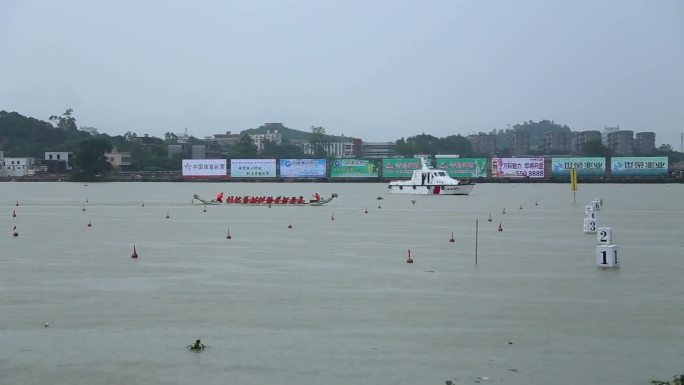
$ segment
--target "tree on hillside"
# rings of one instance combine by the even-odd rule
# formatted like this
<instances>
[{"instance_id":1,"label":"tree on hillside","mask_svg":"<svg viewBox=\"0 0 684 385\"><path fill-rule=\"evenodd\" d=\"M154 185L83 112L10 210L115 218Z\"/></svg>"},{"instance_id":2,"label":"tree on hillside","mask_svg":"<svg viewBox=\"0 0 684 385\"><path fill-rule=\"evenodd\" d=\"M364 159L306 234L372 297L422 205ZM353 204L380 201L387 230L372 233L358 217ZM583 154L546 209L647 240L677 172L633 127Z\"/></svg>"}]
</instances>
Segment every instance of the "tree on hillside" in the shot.
<instances>
[{"instance_id":1,"label":"tree on hillside","mask_svg":"<svg viewBox=\"0 0 684 385\"><path fill-rule=\"evenodd\" d=\"M73 116L73 109L69 108L59 117L54 115L50 116L49 120L55 124L57 128L59 128L65 131L77 131L76 120Z\"/></svg>"},{"instance_id":2,"label":"tree on hillside","mask_svg":"<svg viewBox=\"0 0 684 385\"><path fill-rule=\"evenodd\" d=\"M607 147L603 145L601 139L595 139L587 141L583 144L582 149L582 154L586 156L595 156L606 157L612 155L612 151Z\"/></svg>"},{"instance_id":3,"label":"tree on hillside","mask_svg":"<svg viewBox=\"0 0 684 385\"><path fill-rule=\"evenodd\" d=\"M112 166L107 160L105 153L112 152L112 144L108 141L104 139L95 138L85 140L80 143L74 155L74 165L77 172L76 179L85 181L94 180L97 174L106 174L111 170Z\"/></svg>"},{"instance_id":4,"label":"tree on hillside","mask_svg":"<svg viewBox=\"0 0 684 385\"><path fill-rule=\"evenodd\" d=\"M325 131L325 128L312 126L311 131L310 142L312 154L314 158L326 158L326 153L325 146L327 143Z\"/></svg>"},{"instance_id":5,"label":"tree on hillside","mask_svg":"<svg viewBox=\"0 0 684 385\"><path fill-rule=\"evenodd\" d=\"M258 149L249 135L243 135L238 143L232 146L229 151L229 157L235 159L243 159L256 158L258 155Z\"/></svg>"},{"instance_id":6,"label":"tree on hillside","mask_svg":"<svg viewBox=\"0 0 684 385\"><path fill-rule=\"evenodd\" d=\"M292 144L288 143L284 143L280 145L277 145L271 141L264 141L264 150L262 156L266 158L287 159L294 159L305 158L305 154L299 146Z\"/></svg>"}]
</instances>

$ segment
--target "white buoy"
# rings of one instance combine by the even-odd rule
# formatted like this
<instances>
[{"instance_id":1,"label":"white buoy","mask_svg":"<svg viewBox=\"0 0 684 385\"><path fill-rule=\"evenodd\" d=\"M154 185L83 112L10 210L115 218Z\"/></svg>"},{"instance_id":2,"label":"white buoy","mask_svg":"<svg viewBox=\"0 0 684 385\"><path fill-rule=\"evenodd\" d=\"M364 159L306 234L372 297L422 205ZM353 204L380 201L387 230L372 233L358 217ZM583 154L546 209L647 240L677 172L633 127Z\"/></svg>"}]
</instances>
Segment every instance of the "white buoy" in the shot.
<instances>
[{"instance_id":1,"label":"white buoy","mask_svg":"<svg viewBox=\"0 0 684 385\"><path fill-rule=\"evenodd\" d=\"M594 206L594 211L600 211L600 201L598 200L594 200L590 203Z\"/></svg>"},{"instance_id":2,"label":"white buoy","mask_svg":"<svg viewBox=\"0 0 684 385\"><path fill-rule=\"evenodd\" d=\"M593 204L590 204L585 206L585 216L587 216L593 212L595 211L594 208Z\"/></svg>"},{"instance_id":3,"label":"white buoy","mask_svg":"<svg viewBox=\"0 0 684 385\"><path fill-rule=\"evenodd\" d=\"M614 268L619 267L619 259L618 255L619 251L619 245L598 245L596 248L596 262L597 266L602 267L612 267Z\"/></svg>"},{"instance_id":4,"label":"white buoy","mask_svg":"<svg viewBox=\"0 0 684 385\"><path fill-rule=\"evenodd\" d=\"M612 243L612 229L607 227L599 227L597 230L597 244L600 245L611 245Z\"/></svg>"},{"instance_id":5,"label":"white buoy","mask_svg":"<svg viewBox=\"0 0 684 385\"><path fill-rule=\"evenodd\" d=\"M590 234L591 233L596 233L597 225L597 220L595 219L589 218L585 218L583 224L583 229L584 233Z\"/></svg>"}]
</instances>

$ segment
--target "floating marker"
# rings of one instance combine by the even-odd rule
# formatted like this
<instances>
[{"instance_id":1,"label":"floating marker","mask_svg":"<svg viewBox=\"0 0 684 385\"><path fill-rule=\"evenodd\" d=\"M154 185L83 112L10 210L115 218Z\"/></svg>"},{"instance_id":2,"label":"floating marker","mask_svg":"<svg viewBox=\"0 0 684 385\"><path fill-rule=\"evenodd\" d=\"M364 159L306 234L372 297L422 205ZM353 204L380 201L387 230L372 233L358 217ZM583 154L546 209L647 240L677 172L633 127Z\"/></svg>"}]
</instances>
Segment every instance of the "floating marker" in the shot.
<instances>
[{"instance_id":1,"label":"floating marker","mask_svg":"<svg viewBox=\"0 0 684 385\"><path fill-rule=\"evenodd\" d=\"M82 209L83 212L87 211L86 210L85 204Z\"/></svg>"},{"instance_id":2,"label":"floating marker","mask_svg":"<svg viewBox=\"0 0 684 385\"><path fill-rule=\"evenodd\" d=\"M591 214L591 213L595 211L594 208L593 204L590 204L585 206L585 216L587 216Z\"/></svg>"},{"instance_id":3,"label":"floating marker","mask_svg":"<svg viewBox=\"0 0 684 385\"><path fill-rule=\"evenodd\" d=\"M597 220L592 218L585 218L583 224L583 229L584 233L590 234L591 233L596 233L597 227Z\"/></svg>"},{"instance_id":4,"label":"floating marker","mask_svg":"<svg viewBox=\"0 0 684 385\"><path fill-rule=\"evenodd\" d=\"M86 198L85 203L88 203L89 202L88 198Z\"/></svg>"},{"instance_id":5,"label":"floating marker","mask_svg":"<svg viewBox=\"0 0 684 385\"><path fill-rule=\"evenodd\" d=\"M522 203L519 208L519 210L522 210L523 208Z\"/></svg>"},{"instance_id":6,"label":"floating marker","mask_svg":"<svg viewBox=\"0 0 684 385\"><path fill-rule=\"evenodd\" d=\"M18 208L19 204L18 200L17 199L15 207L16 205Z\"/></svg>"},{"instance_id":7,"label":"floating marker","mask_svg":"<svg viewBox=\"0 0 684 385\"><path fill-rule=\"evenodd\" d=\"M492 222L491 212L489 215L488 222Z\"/></svg>"},{"instance_id":8,"label":"floating marker","mask_svg":"<svg viewBox=\"0 0 684 385\"><path fill-rule=\"evenodd\" d=\"M13 212L12 217L16 217L16 210L13 210Z\"/></svg>"},{"instance_id":9,"label":"floating marker","mask_svg":"<svg viewBox=\"0 0 684 385\"><path fill-rule=\"evenodd\" d=\"M619 267L619 257L618 259L619 245L598 245L596 248L596 262L597 266L602 267L608 267L615 268Z\"/></svg>"},{"instance_id":10,"label":"floating marker","mask_svg":"<svg viewBox=\"0 0 684 385\"><path fill-rule=\"evenodd\" d=\"M230 232L230 231L229 227L228 230L227 234L226 239L232 239L232 236Z\"/></svg>"},{"instance_id":11,"label":"floating marker","mask_svg":"<svg viewBox=\"0 0 684 385\"><path fill-rule=\"evenodd\" d=\"M598 219L597 213L594 211L593 211L590 213L585 215L586 218L593 219Z\"/></svg>"},{"instance_id":12,"label":"floating marker","mask_svg":"<svg viewBox=\"0 0 684 385\"><path fill-rule=\"evenodd\" d=\"M538 200L535 200L535 206L538 206Z\"/></svg>"},{"instance_id":13,"label":"floating marker","mask_svg":"<svg viewBox=\"0 0 684 385\"><path fill-rule=\"evenodd\" d=\"M455 242L454 236L452 231L451 233L451 237L449 238L449 242Z\"/></svg>"},{"instance_id":14,"label":"floating marker","mask_svg":"<svg viewBox=\"0 0 684 385\"><path fill-rule=\"evenodd\" d=\"M414 206L416 202L416 200L411 200L411 202Z\"/></svg>"},{"instance_id":15,"label":"floating marker","mask_svg":"<svg viewBox=\"0 0 684 385\"><path fill-rule=\"evenodd\" d=\"M612 229L607 227L599 227L597 231L597 245L611 245L612 243Z\"/></svg>"},{"instance_id":16,"label":"floating marker","mask_svg":"<svg viewBox=\"0 0 684 385\"><path fill-rule=\"evenodd\" d=\"M141 205L141 207L145 207L145 205L144 200Z\"/></svg>"},{"instance_id":17,"label":"floating marker","mask_svg":"<svg viewBox=\"0 0 684 385\"><path fill-rule=\"evenodd\" d=\"M47 323L44 323L44 327L47 327L45 328L49 327L49 323L45 322Z\"/></svg>"},{"instance_id":18,"label":"floating marker","mask_svg":"<svg viewBox=\"0 0 684 385\"><path fill-rule=\"evenodd\" d=\"M594 211L600 211L600 204L599 200L594 200L590 203L594 206Z\"/></svg>"},{"instance_id":19,"label":"floating marker","mask_svg":"<svg viewBox=\"0 0 684 385\"><path fill-rule=\"evenodd\" d=\"M288 229L292 229L293 227L291 223L288 224Z\"/></svg>"},{"instance_id":20,"label":"floating marker","mask_svg":"<svg viewBox=\"0 0 684 385\"><path fill-rule=\"evenodd\" d=\"M134 244L133 249L133 253L131 254L131 258L136 259L138 258L137 249L136 251L136 247Z\"/></svg>"},{"instance_id":21,"label":"floating marker","mask_svg":"<svg viewBox=\"0 0 684 385\"><path fill-rule=\"evenodd\" d=\"M14 226L13 229L13 237L18 237L19 234L18 233L16 230L16 226Z\"/></svg>"},{"instance_id":22,"label":"floating marker","mask_svg":"<svg viewBox=\"0 0 684 385\"><path fill-rule=\"evenodd\" d=\"M367 214L368 214L368 211L366 207L364 213Z\"/></svg>"},{"instance_id":23,"label":"floating marker","mask_svg":"<svg viewBox=\"0 0 684 385\"><path fill-rule=\"evenodd\" d=\"M167 219L171 218L170 217L169 211L167 211L166 218Z\"/></svg>"},{"instance_id":24,"label":"floating marker","mask_svg":"<svg viewBox=\"0 0 684 385\"><path fill-rule=\"evenodd\" d=\"M414 262L411 256L411 253L409 248L408 253L408 255L406 261L406 263L411 264Z\"/></svg>"},{"instance_id":25,"label":"floating marker","mask_svg":"<svg viewBox=\"0 0 684 385\"><path fill-rule=\"evenodd\" d=\"M330 217L331 221L334 221L335 220L334 215L335 214L331 214L331 219Z\"/></svg>"},{"instance_id":26,"label":"floating marker","mask_svg":"<svg viewBox=\"0 0 684 385\"><path fill-rule=\"evenodd\" d=\"M506 212L505 207L502 212L502 214L504 214L505 216Z\"/></svg>"},{"instance_id":27,"label":"floating marker","mask_svg":"<svg viewBox=\"0 0 684 385\"><path fill-rule=\"evenodd\" d=\"M381 205L378 205L378 209L381 209Z\"/></svg>"},{"instance_id":28,"label":"floating marker","mask_svg":"<svg viewBox=\"0 0 684 385\"><path fill-rule=\"evenodd\" d=\"M599 199L600 206L603 206L603 200L604 199L600 198Z\"/></svg>"},{"instance_id":29,"label":"floating marker","mask_svg":"<svg viewBox=\"0 0 684 385\"><path fill-rule=\"evenodd\" d=\"M90 219L89 218L89 223L88 221L87 227L92 227L92 223Z\"/></svg>"},{"instance_id":30,"label":"floating marker","mask_svg":"<svg viewBox=\"0 0 684 385\"><path fill-rule=\"evenodd\" d=\"M498 227L498 231L501 232L503 231L502 224L502 223L501 221Z\"/></svg>"},{"instance_id":31,"label":"floating marker","mask_svg":"<svg viewBox=\"0 0 684 385\"><path fill-rule=\"evenodd\" d=\"M203 209L203 212L207 212L206 205L205 205Z\"/></svg>"}]
</instances>

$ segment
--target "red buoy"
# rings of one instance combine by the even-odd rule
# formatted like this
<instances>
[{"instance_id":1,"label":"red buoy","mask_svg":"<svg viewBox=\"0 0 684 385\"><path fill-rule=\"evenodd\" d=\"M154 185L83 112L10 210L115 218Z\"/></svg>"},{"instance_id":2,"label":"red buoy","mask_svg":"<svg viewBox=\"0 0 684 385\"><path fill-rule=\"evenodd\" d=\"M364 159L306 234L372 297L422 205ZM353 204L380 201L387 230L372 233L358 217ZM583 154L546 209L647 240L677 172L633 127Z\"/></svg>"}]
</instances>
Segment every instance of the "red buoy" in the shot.
<instances>
[{"instance_id":1,"label":"red buoy","mask_svg":"<svg viewBox=\"0 0 684 385\"><path fill-rule=\"evenodd\" d=\"M230 232L230 231L229 227L228 230L227 234L226 239L232 239L232 236Z\"/></svg>"},{"instance_id":2,"label":"red buoy","mask_svg":"<svg viewBox=\"0 0 684 385\"><path fill-rule=\"evenodd\" d=\"M131 258L137 259L138 258L137 249L136 251L136 247L134 244L133 250L133 254L132 252Z\"/></svg>"},{"instance_id":3,"label":"red buoy","mask_svg":"<svg viewBox=\"0 0 684 385\"><path fill-rule=\"evenodd\" d=\"M449 239L449 242L455 242L454 236L452 231L451 236Z\"/></svg>"},{"instance_id":4,"label":"red buoy","mask_svg":"<svg viewBox=\"0 0 684 385\"><path fill-rule=\"evenodd\" d=\"M503 231L502 225L501 221L498 227L498 231L501 232Z\"/></svg>"},{"instance_id":5,"label":"red buoy","mask_svg":"<svg viewBox=\"0 0 684 385\"><path fill-rule=\"evenodd\" d=\"M13 210L13 212L12 217L16 217L16 210Z\"/></svg>"},{"instance_id":6,"label":"red buoy","mask_svg":"<svg viewBox=\"0 0 684 385\"><path fill-rule=\"evenodd\" d=\"M408 255L406 261L406 263L411 264L414 262L411 256L411 253L409 248L408 251Z\"/></svg>"},{"instance_id":7,"label":"red buoy","mask_svg":"<svg viewBox=\"0 0 684 385\"><path fill-rule=\"evenodd\" d=\"M488 222L492 222L491 212L489 215Z\"/></svg>"}]
</instances>

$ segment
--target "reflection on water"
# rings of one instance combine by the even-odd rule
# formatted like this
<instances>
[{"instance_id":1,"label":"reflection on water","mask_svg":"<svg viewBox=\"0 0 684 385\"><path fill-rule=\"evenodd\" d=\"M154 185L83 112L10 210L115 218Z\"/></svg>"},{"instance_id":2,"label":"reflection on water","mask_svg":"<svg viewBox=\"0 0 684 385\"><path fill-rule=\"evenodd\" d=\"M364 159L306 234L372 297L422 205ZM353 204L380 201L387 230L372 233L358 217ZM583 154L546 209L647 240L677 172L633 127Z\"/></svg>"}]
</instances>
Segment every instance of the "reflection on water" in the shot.
<instances>
[{"instance_id":1,"label":"reflection on water","mask_svg":"<svg viewBox=\"0 0 684 385\"><path fill-rule=\"evenodd\" d=\"M684 349L684 291L681 284L684 262L682 185L581 185L576 207L567 185L496 184L478 185L470 197L389 196L383 184L286 184L62 183L7 183L0 185L0 202L6 235L0 240L0 384L138 383L155 384L254 384L357 383L380 384L470 384L478 380L513 384L606 383L641 384L681 372L681 353ZM219 190L228 195L302 195L340 193L339 199L324 207L206 207L190 205L193 193L212 198ZM598 218L614 229L614 242L621 246L621 268L613 271L595 268L595 236L582 233L583 204L601 196L606 203ZM478 267L474 266L474 220L479 219ZM198 339L210 346L198 354L186 347ZM415 264L404 263L409 248ZM135 244L140 259L129 258ZM12 226L17 226L18 238L11 237ZM377 196L384 196L379 210ZM233 239L225 239L229 227Z\"/></svg>"}]
</instances>

